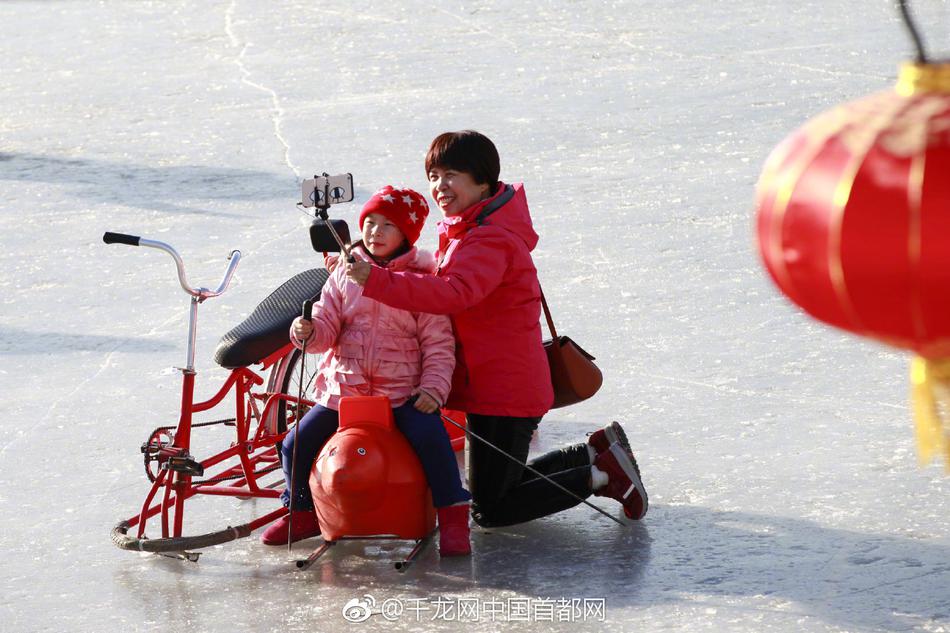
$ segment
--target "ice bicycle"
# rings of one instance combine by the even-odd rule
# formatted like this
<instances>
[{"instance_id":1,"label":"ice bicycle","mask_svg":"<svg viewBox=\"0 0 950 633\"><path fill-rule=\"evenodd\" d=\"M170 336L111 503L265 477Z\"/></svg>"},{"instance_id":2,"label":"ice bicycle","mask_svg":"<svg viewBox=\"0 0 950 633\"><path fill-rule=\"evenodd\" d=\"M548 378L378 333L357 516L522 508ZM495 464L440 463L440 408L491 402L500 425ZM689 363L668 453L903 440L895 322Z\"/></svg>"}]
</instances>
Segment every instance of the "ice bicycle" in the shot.
<instances>
[{"instance_id":1,"label":"ice bicycle","mask_svg":"<svg viewBox=\"0 0 950 633\"><path fill-rule=\"evenodd\" d=\"M199 555L189 550L211 547L246 535L281 516L286 510L278 509L240 525L187 537L183 532L185 502L198 495L277 498L281 491L261 483L264 475L281 470L277 448L299 408L313 404L296 397L301 355L289 342L288 329L302 301L318 296L328 272L314 268L292 277L261 302L248 318L224 336L216 351L215 361L232 371L211 399L195 401L195 347L198 306L206 300L220 295L226 290L240 258L240 251L232 251L223 279L216 289L196 288L188 283L182 258L170 244L123 234L105 233L104 242L150 247L166 252L174 259L182 289L191 296L186 361L182 371L181 408L177 425L157 427L141 446L146 474L151 486L138 513L114 526L111 538L120 549L169 554L196 560ZM192 432L197 428L219 424L234 426L235 436L231 446L198 460L192 453ZM235 408L230 417L206 422L194 422L195 414L216 409L233 391ZM147 523L158 516L161 538L147 538Z\"/></svg>"},{"instance_id":2,"label":"ice bicycle","mask_svg":"<svg viewBox=\"0 0 950 633\"><path fill-rule=\"evenodd\" d=\"M181 403L177 424L155 428L141 446L149 489L138 513L112 527L111 538L119 549L160 554L195 561L201 554L191 551L218 545L243 537L288 513L281 507L244 523L198 534L185 535L184 518L186 501L201 495L278 499L283 486L279 447L284 435L314 402L300 396L307 391L315 374L304 371L303 354L288 341L291 321L301 314L301 305L315 301L329 275L325 269L315 268L296 274L266 297L245 320L224 335L215 352L214 361L231 372L215 394L205 401L195 401L195 347L199 304L225 293L240 259L240 251L232 251L222 280L214 290L189 285L182 256L168 243L109 231L102 236L105 243L147 247L167 252L175 262L179 283L190 299L186 363L182 368ZM405 502L418 510L413 521L393 519L391 526L379 524L398 513L388 501L386 511L367 522L345 498L347 484L330 474L320 489L325 500L331 492L341 501L325 501L325 548L339 539L379 534L415 539L418 546L433 531L433 513L418 498L428 495L417 459L399 446L396 457L385 464L389 492L413 497ZM389 446L406 441L392 429L391 412L375 403L354 402L346 407L334 446L342 450L329 461L345 459L347 438L368 426L389 440L381 453L385 462L393 451ZM324 252L337 251L350 239L345 221L327 218L327 205L319 205L319 199L332 202L346 201L326 188L332 181L323 180L324 192L315 191L317 213L310 232L313 249ZM192 431L212 425L233 426L235 437L228 447L201 459L192 454ZM233 393L235 407L230 417L196 423L195 414L215 410ZM464 445L464 433L446 423L455 450ZM145 533L150 520L158 521L161 537L151 538ZM279 476L270 485L261 481L270 472ZM380 463L375 463L369 474L380 477ZM342 463L325 468L328 474L341 470ZM397 563L397 568L408 566L408 560Z\"/></svg>"}]
</instances>

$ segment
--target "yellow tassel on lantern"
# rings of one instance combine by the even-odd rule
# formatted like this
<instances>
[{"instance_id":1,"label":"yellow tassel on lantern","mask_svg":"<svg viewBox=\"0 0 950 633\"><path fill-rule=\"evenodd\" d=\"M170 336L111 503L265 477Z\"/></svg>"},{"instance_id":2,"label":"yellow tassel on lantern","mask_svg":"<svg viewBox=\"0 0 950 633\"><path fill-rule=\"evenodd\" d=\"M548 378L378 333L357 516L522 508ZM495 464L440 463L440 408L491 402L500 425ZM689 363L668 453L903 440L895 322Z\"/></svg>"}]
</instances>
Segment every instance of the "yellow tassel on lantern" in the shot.
<instances>
[{"instance_id":1,"label":"yellow tassel on lantern","mask_svg":"<svg viewBox=\"0 0 950 633\"><path fill-rule=\"evenodd\" d=\"M911 362L911 396L915 422L915 430L919 462L923 465L930 463L938 454L943 456L946 469L950 473L950 426L945 419L947 414L940 407L950 408L950 359L930 360L917 356Z\"/></svg>"}]
</instances>

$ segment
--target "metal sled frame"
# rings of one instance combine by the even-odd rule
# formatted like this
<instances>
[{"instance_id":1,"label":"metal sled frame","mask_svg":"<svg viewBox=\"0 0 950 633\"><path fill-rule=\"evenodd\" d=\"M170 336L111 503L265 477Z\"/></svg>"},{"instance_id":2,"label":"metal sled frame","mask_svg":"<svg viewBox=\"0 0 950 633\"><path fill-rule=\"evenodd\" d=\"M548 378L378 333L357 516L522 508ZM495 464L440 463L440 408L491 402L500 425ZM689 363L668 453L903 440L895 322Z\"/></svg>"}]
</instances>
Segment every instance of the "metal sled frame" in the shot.
<instances>
[{"instance_id":1,"label":"metal sled frame","mask_svg":"<svg viewBox=\"0 0 950 633\"><path fill-rule=\"evenodd\" d=\"M326 540L305 559L297 560L295 564L298 570L307 570L332 547L341 541L360 540L383 540L388 541L397 540L401 541L412 540L393 536L344 536L334 540ZM419 554L427 547L435 533L437 529L420 539L413 540L414 546L410 553L403 560L394 562L394 568L400 572L405 572L416 559Z\"/></svg>"}]
</instances>

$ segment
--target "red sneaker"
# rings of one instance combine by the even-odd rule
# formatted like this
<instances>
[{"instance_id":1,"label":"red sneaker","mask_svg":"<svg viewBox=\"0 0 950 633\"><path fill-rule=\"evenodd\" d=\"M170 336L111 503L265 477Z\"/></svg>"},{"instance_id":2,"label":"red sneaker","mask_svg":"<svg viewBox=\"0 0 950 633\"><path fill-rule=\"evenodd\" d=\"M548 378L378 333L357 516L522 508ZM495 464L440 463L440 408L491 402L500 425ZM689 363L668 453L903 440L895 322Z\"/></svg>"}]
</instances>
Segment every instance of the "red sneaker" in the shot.
<instances>
[{"instance_id":1,"label":"red sneaker","mask_svg":"<svg viewBox=\"0 0 950 633\"><path fill-rule=\"evenodd\" d=\"M608 450L611 445L618 442L635 464L635 460L628 439L621 425L618 422L614 421L608 425L601 429L591 434L588 439L588 443L592 446L598 455Z\"/></svg>"},{"instance_id":2,"label":"red sneaker","mask_svg":"<svg viewBox=\"0 0 950 633\"><path fill-rule=\"evenodd\" d=\"M290 542L295 542L320 535L320 527L315 512L311 510L293 511L292 530L293 534L291 539L290 531L291 527L290 514L284 515L269 526L261 535L260 540L264 545L286 545Z\"/></svg>"},{"instance_id":3,"label":"red sneaker","mask_svg":"<svg viewBox=\"0 0 950 633\"><path fill-rule=\"evenodd\" d=\"M613 443L608 450L601 453L596 457L594 465L608 475L608 482L606 486L594 492L595 495L610 497L620 502L623 506L625 515L631 519L639 520L646 514L648 507L648 497L639 475L639 470L635 460L629 456L619 443Z\"/></svg>"},{"instance_id":4,"label":"red sneaker","mask_svg":"<svg viewBox=\"0 0 950 633\"><path fill-rule=\"evenodd\" d=\"M470 504L463 504L437 508L439 532L439 549L441 557L454 556L466 556L471 554L469 519Z\"/></svg>"}]
</instances>

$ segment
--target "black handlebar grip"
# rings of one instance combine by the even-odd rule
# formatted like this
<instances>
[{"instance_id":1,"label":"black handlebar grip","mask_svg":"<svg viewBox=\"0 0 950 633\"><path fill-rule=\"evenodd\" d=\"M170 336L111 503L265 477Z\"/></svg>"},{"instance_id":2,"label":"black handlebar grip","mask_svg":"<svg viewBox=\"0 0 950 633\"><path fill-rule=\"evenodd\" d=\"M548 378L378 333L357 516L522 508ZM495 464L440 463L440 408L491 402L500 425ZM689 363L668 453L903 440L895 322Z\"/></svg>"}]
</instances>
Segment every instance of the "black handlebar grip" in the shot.
<instances>
[{"instance_id":1,"label":"black handlebar grip","mask_svg":"<svg viewBox=\"0 0 950 633\"><path fill-rule=\"evenodd\" d=\"M120 233L106 232L103 236L103 241L107 244L119 243L134 246L138 246L141 238L138 236L134 236Z\"/></svg>"},{"instance_id":2,"label":"black handlebar grip","mask_svg":"<svg viewBox=\"0 0 950 633\"><path fill-rule=\"evenodd\" d=\"M302 308L302 319L309 321L312 319L312 308L314 303L312 299L307 299L309 300L304 301Z\"/></svg>"}]
</instances>

